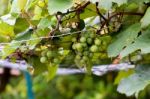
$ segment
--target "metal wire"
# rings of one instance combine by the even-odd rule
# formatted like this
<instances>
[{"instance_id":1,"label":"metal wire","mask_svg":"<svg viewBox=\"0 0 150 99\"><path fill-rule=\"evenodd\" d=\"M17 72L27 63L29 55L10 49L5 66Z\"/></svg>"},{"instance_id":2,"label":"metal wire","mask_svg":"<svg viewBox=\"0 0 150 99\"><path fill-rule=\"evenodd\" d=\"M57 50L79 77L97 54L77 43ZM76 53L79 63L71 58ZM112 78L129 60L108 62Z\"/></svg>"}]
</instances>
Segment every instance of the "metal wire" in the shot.
<instances>
[{"instance_id":1,"label":"metal wire","mask_svg":"<svg viewBox=\"0 0 150 99\"><path fill-rule=\"evenodd\" d=\"M14 44L26 42L30 41L39 40L51 38L61 37L69 35L77 34L83 32L87 32L95 30L96 29L93 29L89 30L85 30L81 31L71 32L63 34L51 36L41 37L30 39L26 40L16 41L9 43L0 43L0 45L5 45Z\"/></svg>"}]
</instances>

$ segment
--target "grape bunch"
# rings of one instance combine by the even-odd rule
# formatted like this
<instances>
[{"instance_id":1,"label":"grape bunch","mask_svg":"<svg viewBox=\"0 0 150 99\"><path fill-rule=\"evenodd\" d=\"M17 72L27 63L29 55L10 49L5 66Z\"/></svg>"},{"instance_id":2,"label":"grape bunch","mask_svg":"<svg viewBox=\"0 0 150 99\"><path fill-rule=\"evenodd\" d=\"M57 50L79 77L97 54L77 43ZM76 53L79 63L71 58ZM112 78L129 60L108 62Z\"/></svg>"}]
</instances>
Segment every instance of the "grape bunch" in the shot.
<instances>
[{"instance_id":1,"label":"grape bunch","mask_svg":"<svg viewBox=\"0 0 150 99\"><path fill-rule=\"evenodd\" d=\"M41 52L41 56L40 61L42 63L49 63L51 65L59 65L60 64L62 59L61 56L62 56L61 53L60 54L58 50L45 50Z\"/></svg>"},{"instance_id":2,"label":"grape bunch","mask_svg":"<svg viewBox=\"0 0 150 99\"><path fill-rule=\"evenodd\" d=\"M93 33L88 32L86 33L79 34L81 35L78 37L73 37L72 39L73 45L72 43L72 48L74 51L76 55L74 60L76 64L76 65L81 67L86 66L91 63L92 64L94 64L95 60L97 61L98 59L98 61L103 58L107 58L106 50L107 46L111 39L109 38L111 37L105 36L106 37L101 37L95 33L91 32Z\"/></svg>"}]
</instances>

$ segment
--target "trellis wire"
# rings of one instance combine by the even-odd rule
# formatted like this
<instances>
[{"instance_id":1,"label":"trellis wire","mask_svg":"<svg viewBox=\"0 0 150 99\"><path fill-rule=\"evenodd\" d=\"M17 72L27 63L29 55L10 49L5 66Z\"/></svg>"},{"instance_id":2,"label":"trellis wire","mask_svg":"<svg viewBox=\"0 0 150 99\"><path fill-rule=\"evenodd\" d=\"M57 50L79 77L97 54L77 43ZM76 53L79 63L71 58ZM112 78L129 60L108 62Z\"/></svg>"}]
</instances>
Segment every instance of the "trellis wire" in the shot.
<instances>
[{"instance_id":1,"label":"trellis wire","mask_svg":"<svg viewBox=\"0 0 150 99\"><path fill-rule=\"evenodd\" d=\"M16 42L6 43L0 43L0 45L5 45L14 44L26 42L31 41L45 39L52 38L61 37L69 35L77 34L83 32L87 32L95 30L96 29L93 29L89 30L85 30L73 32L66 33L58 35L50 36L40 37L27 40L15 41Z\"/></svg>"},{"instance_id":2,"label":"trellis wire","mask_svg":"<svg viewBox=\"0 0 150 99\"><path fill-rule=\"evenodd\" d=\"M99 76L101 76L111 71L115 71L126 70L135 68L135 65L134 65L127 63L120 63L122 64L117 64L101 65L93 66L91 70L92 72L92 74ZM30 69L31 71L31 69L33 70L32 66L28 64L24 61L18 61L15 63L10 62L7 60L0 60L0 67L7 68L15 69L23 71L28 71ZM57 71L57 75L64 75L77 74L81 74L86 73L86 69L84 68L79 69L71 68L63 68L62 69L61 64ZM31 72L30 70L29 72Z\"/></svg>"}]
</instances>

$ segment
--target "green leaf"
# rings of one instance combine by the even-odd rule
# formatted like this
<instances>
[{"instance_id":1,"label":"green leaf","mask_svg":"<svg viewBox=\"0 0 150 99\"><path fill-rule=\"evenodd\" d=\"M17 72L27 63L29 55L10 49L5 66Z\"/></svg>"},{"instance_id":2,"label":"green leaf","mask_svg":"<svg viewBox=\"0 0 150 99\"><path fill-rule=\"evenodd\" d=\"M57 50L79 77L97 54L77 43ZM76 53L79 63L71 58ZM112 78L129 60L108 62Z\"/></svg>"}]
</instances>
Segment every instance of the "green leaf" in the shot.
<instances>
[{"instance_id":1,"label":"green leaf","mask_svg":"<svg viewBox=\"0 0 150 99\"><path fill-rule=\"evenodd\" d=\"M25 31L28 27L29 29L29 24L25 18L17 18L14 28L15 33L19 33ZM23 24L22 25L22 23L23 23Z\"/></svg>"},{"instance_id":2,"label":"green leaf","mask_svg":"<svg viewBox=\"0 0 150 99\"><path fill-rule=\"evenodd\" d=\"M84 11L85 12L80 14L81 19L89 18L90 17L97 16L96 9L94 8L96 8L95 4L91 4L93 3L89 4L84 10ZM102 14L102 11L101 12Z\"/></svg>"},{"instance_id":3,"label":"green leaf","mask_svg":"<svg viewBox=\"0 0 150 99\"><path fill-rule=\"evenodd\" d=\"M46 18L41 19L38 25L38 28L42 29L49 28L47 27L51 26L51 20L46 17Z\"/></svg>"},{"instance_id":4,"label":"green leaf","mask_svg":"<svg viewBox=\"0 0 150 99\"><path fill-rule=\"evenodd\" d=\"M125 71L120 71L115 79L114 85L115 84L119 84L122 79L126 77L127 77L133 73L134 73L133 70L129 70Z\"/></svg>"},{"instance_id":5,"label":"green leaf","mask_svg":"<svg viewBox=\"0 0 150 99\"><path fill-rule=\"evenodd\" d=\"M117 89L118 92L125 94L128 96L130 96L134 94L137 96L138 96L138 93L142 90L148 85L150 84L150 72L149 74L150 70L150 67L148 66L138 66L136 69L135 73L126 78L121 81Z\"/></svg>"},{"instance_id":6,"label":"green leaf","mask_svg":"<svg viewBox=\"0 0 150 99\"><path fill-rule=\"evenodd\" d=\"M20 10L24 10L28 0L17 0L17 4Z\"/></svg>"},{"instance_id":7,"label":"green leaf","mask_svg":"<svg viewBox=\"0 0 150 99\"><path fill-rule=\"evenodd\" d=\"M127 0L111 0L114 2L118 4L119 7L121 5L127 3Z\"/></svg>"},{"instance_id":8,"label":"green leaf","mask_svg":"<svg viewBox=\"0 0 150 99\"><path fill-rule=\"evenodd\" d=\"M40 20L38 19L42 18L42 8L38 7L40 6L35 6L34 11L34 15L32 19L33 20Z\"/></svg>"},{"instance_id":9,"label":"green leaf","mask_svg":"<svg viewBox=\"0 0 150 99\"><path fill-rule=\"evenodd\" d=\"M147 31L142 32L142 35L141 35L136 39L134 43L133 43L128 46L120 53L121 57L124 57L133 52L140 49L141 51L141 53L145 54L146 53L150 53L150 45L149 47L150 43L150 29L145 30Z\"/></svg>"},{"instance_id":10,"label":"green leaf","mask_svg":"<svg viewBox=\"0 0 150 99\"><path fill-rule=\"evenodd\" d=\"M146 12L144 16L141 20L141 27L144 28L145 28L150 25L150 16L149 18L150 14L150 7L149 7Z\"/></svg>"},{"instance_id":11,"label":"green leaf","mask_svg":"<svg viewBox=\"0 0 150 99\"><path fill-rule=\"evenodd\" d=\"M33 30L32 29L28 29L27 31L17 34L15 40L18 41L26 40L30 39L32 34L33 34Z\"/></svg>"},{"instance_id":12,"label":"green leaf","mask_svg":"<svg viewBox=\"0 0 150 99\"><path fill-rule=\"evenodd\" d=\"M150 1L150 0L129 0L129 4L130 2L138 4L143 4L145 2L146 3Z\"/></svg>"},{"instance_id":13,"label":"green leaf","mask_svg":"<svg viewBox=\"0 0 150 99\"><path fill-rule=\"evenodd\" d=\"M110 57L114 57L120 54L120 53L123 49L125 47L132 43L137 37L139 32L140 32L140 24L138 23L136 23L130 26L126 29L120 32L118 36L117 34L117 39L111 44L109 46L107 51L109 56Z\"/></svg>"},{"instance_id":14,"label":"green leaf","mask_svg":"<svg viewBox=\"0 0 150 99\"><path fill-rule=\"evenodd\" d=\"M29 64L31 64L34 68L35 69L34 73L35 75L40 74L47 70L47 65L49 64L42 63L40 62L40 58L37 56L28 56L27 60Z\"/></svg>"},{"instance_id":15,"label":"green leaf","mask_svg":"<svg viewBox=\"0 0 150 99\"><path fill-rule=\"evenodd\" d=\"M48 72L47 79L48 81L52 80L55 76L57 72L58 66L59 65L51 64L48 66Z\"/></svg>"},{"instance_id":16,"label":"green leaf","mask_svg":"<svg viewBox=\"0 0 150 99\"><path fill-rule=\"evenodd\" d=\"M72 0L49 0L48 3L48 11L50 15L53 14L54 14L58 12L65 12L70 8L74 5L73 4Z\"/></svg>"},{"instance_id":17,"label":"green leaf","mask_svg":"<svg viewBox=\"0 0 150 99\"><path fill-rule=\"evenodd\" d=\"M2 51L2 57L3 59L10 55L11 54L16 51L17 47L18 49L19 47L21 44L21 43L14 41L12 41L12 42L4 47Z\"/></svg>"},{"instance_id":18,"label":"green leaf","mask_svg":"<svg viewBox=\"0 0 150 99\"><path fill-rule=\"evenodd\" d=\"M0 21L0 34L8 36L14 36L14 27L2 21Z\"/></svg>"},{"instance_id":19,"label":"green leaf","mask_svg":"<svg viewBox=\"0 0 150 99\"><path fill-rule=\"evenodd\" d=\"M127 0L100 0L99 3L99 7L102 8L107 9L105 10L110 10L112 6L112 4L113 2L118 4L118 6L121 6L122 4L127 3Z\"/></svg>"},{"instance_id":20,"label":"green leaf","mask_svg":"<svg viewBox=\"0 0 150 99\"><path fill-rule=\"evenodd\" d=\"M20 13L20 10L18 6L18 1L17 0L13 0L11 7L10 13Z\"/></svg>"}]
</instances>

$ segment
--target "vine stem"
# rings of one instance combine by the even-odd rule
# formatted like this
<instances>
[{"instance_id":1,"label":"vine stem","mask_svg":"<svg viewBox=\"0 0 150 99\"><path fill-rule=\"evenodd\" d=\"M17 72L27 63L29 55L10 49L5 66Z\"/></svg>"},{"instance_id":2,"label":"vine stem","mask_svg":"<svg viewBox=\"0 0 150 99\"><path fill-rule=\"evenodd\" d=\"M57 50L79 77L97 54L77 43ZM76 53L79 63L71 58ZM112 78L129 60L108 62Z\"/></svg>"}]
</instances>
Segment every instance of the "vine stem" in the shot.
<instances>
[{"instance_id":1,"label":"vine stem","mask_svg":"<svg viewBox=\"0 0 150 99\"><path fill-rule=\"evenodd\" d=\"M101 33L100 32L109 21L113 18L119 15L130 15L143 16L144 14L145 13L141 13L131 12L118 12L116 13L111 15L107 20L103 22L99 30L97 30L97 34Z\"/></svg>"}]
</instances>

